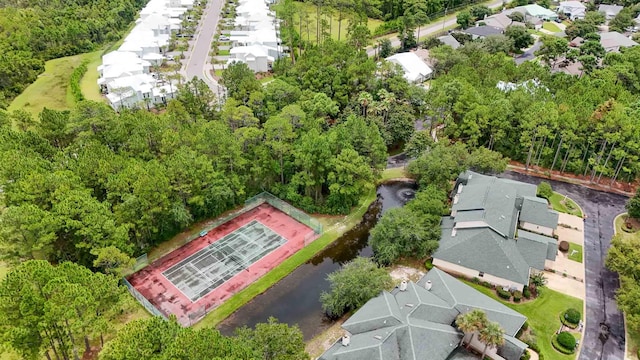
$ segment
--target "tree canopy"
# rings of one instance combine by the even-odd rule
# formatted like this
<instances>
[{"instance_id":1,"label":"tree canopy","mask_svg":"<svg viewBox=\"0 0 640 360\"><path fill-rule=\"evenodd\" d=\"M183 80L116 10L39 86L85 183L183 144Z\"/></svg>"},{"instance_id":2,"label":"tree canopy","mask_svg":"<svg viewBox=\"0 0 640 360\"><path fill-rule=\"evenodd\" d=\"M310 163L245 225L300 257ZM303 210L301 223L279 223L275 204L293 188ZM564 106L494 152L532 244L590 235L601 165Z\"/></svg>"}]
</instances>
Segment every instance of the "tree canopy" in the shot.
<instances>
[{"instance_id":1,"label":"tree canopy","mask_svg":"<svg viewBox=\"0 0 640 360\"><path fill-rule=\"evenodd\" d=\"M142 0L114 0L76 1L52 0L47 1L31 0L0 0L0 50L3 55L0 59L0 108L5 108L12 99L16 96L44 70L44 62L50 59L93 51L103 43L118 40L135 17L139 9L146 3Z\"/></svg>"}]
</instances>

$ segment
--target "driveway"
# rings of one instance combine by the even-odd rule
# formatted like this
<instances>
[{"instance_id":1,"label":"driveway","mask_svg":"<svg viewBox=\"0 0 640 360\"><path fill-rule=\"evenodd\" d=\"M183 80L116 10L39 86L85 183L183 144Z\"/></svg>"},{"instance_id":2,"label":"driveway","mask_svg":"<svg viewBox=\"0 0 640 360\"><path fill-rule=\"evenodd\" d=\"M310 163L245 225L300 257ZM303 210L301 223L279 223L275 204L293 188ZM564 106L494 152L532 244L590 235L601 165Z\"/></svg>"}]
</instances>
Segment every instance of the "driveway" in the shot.
<instances>
[{"instance_id":1,"label":"driveway","mask_svg":"<svg viewBox=\"0 0 640 360\"><path fill-rule=\"evenodd\" d=\"M207 84L216 96L220 96L224 89L212 78L208 72L212 69L209 53L211 48L211 44L220 18L220 13L225 0L209 0L198 25L195 32L195 37L191 49L185 54L186 58L184 62L183 72L188 81L195 77L202 79Z\"/></svg>"},{"instance_id":2,"label":"driveway","mask_svg":"<svg viewBox=\"0 0 640 360\"><path fill-rule=\"evenodd\" d=\"M579 360L623 360L625 349L624 318L617 308L614 297L619 284L617 274L604 268L604 260L610 244L610 240L614 233L613 223L615 216L625 211L624 206L627 198L620 195L601 192L577 185L546 180L550 183L555 191L567 195L573 199L580 205L587 216L584 225L584 248L586 279L586 327ZM543 179L512 172L506 172L500 176L533 184L539 184Z\"/></svg>"},{"instance_id":3,"label":"driveway","mask_svg":"<svg viewBox=\"0 0 640 360\"><path fill-rule=\"evenodd\" d=\"M535 52L542 46L542 42L538 40L536 40L536 41L533 46L532 46L528 49L521 55L515 58L515 62L519 65L526 61L527 61L531 60L535 58Z\"/></svg>"}]
</instances>

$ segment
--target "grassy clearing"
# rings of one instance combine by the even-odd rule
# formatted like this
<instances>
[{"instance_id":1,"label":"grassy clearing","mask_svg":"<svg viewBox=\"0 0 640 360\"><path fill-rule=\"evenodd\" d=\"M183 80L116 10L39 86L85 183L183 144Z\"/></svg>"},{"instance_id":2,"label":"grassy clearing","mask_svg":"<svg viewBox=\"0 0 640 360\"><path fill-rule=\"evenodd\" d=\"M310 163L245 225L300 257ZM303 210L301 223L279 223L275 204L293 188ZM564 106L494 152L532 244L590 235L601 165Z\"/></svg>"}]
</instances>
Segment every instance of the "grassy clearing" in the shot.
<instances>
[{"instance_id":1,"label":"grassy clearing","mask_svg":"<svg viewBox=\"0 0 640 360\"><path fill-rule=\"evenodd\" d=\"M528 318L528 322L533 329L537 337L537 343L545 360L575 360L575 354L571 355L564 355L554 349L551 344L551 338L561 326L559 316L569 308L583 309L583 301L579 299L545 288L541 292L537 299L521 304L507 303L498 298L494 291L480 285L467 282L466 283L474 288L524 315ZM580 338L580 333L573 333L576 338Z\"/></svg>"},{"instance_id":2,"label":"grassy clearing","mask_svg":"<svg viewBox=\"0 0 640 360\"><path fill-rule=\"evenodd\" d=\"M368 195L364 197L354 211L343 218L343 221L335 225L331 228L327 228L321 236L309 245L292 256L283 262L264 276L230 298L220 306L205 316L205 318L193 327L197 329L208 327L213 327L237 310L256 296L264 292L299 266L303 264L324 248L358 223L366 211L369 205L376 199L376 195L375 191L371 191Z\"/></svg>"},{"instance_id":3,"label":"grassy clearing","mask_svg":"<svg viewBox=\"0 0 640 360\"><path fill-rule=\"evenodd\" d=\"M45 65L45 72L43 73L17 97L13 100L8 109L10 111L21 109L26 110L36 117L41 111L45 107L50 109L61 110L71 109L74 105L73 98L67 95L70 76L73 70L82 63L84 59L100 54L100 51L95 52L65 57L47 61Z\"/></svg>"},{"instance_id":4,"label":"grassy clearing","mask_svg":"<svg viewBox=\"0 0 640 360\"><path fill-rule=\"evenodd\" d=\"M560 32L562 31L557 25L552 22L544 22L542 28L546 30L550 31L554 33Z\"/></svg>"},{"instance_id":5,"label":"grassy clearing","mask_svg":"<svg viewBox=\"0 0 640 360\"><path fill-rule=\"evenodd\" d=\"M303 40L315 42L317 38L316 36L317 14L317 7L311 3L294 2L296 9L294 17L294 21L296 25L296 29L300 34ZM338 11L332 11L331 17L329 14L321 15L321 20L326 20L329 25L332 39L338 39L338 34L340 31L340 40L345 40L347 36L347 31L349 24L349 20L344 18L340 25L338 18ZM383 21L375 19L368 19L367 26L372 33ZM302 25L300 22L301 17L300 16L301 12L303 14L308 14L308 19L302 14ZM279 9L278 4L275 8L277 12ZM343 17L347 17L347 14L343 13ZM302 31L300 31L300 26L302 26ZM323 9L321 10L325 11L328 9Z\"/></svg>"},{"instance_id":6,"label":"grassy clearing","mask_svg":"<svg viewBox=\"0 0 640 360\"><path fill-rule=\"evenodd\" d=\"M583 217L583 214L579 206L571 199L565 196L558 193L554 192L549 201L553 209L559 212L565 213L573 215L580 217Z\"/></svg>"},{"instance_id":7,"label":"grassy clearing","mask_svg":"<svg viewBox=\"0 0 640 360\"><path fill-rule=\"evenodd\" d=\"M397 178L404 178L408 177L408 175L404 167L399 167L397 168L392 168L386 169L382 172L381 181L382 182L392 179Z\"/></svg>"},{"instance_id":8,"label":"grassy clearing","mask_svg":"<svg viewBox=\"0 0 640 360\"><path fill-rule=\"evenodd\" d=\"M219 50L217 55L220 56L228 56L230 54L230 50L228 49L221 49L223 50Z\"/></svg>"},{"instance_id":9,"label":"grassy clearing","mask_svg":"<svg viewBox=\"0 0 640 360\"><path fill-rule=\"evenodd\" d=\"M571 260L581 263L583 262L583 248L581 245L573 243L569 243L569 254L568 258Z\"/></svg>"}]
</instances>

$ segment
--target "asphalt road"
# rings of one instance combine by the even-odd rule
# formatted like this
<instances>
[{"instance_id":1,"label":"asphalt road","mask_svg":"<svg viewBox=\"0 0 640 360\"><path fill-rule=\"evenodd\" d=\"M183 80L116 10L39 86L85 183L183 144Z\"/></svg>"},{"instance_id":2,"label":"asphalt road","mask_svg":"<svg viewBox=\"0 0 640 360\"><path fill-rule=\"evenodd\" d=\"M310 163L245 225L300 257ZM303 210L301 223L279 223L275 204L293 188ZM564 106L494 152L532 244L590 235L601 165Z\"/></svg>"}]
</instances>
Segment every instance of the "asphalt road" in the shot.
<instances>
[{"instance_id":1,"label":"asphalt road","mask_svg":"<svg viewBox=\"0 0 640 360\"><path fill-rule=\"evenodd\" d=\"M444 21L439 21L432 24L420 27L419 33L417 28L415 31L415 35L417 39L419 34L421 37L431 35L441 32L446 28L457 24L455 17ZM504 3L510 2L510 0L497 0L485 5L492 9L501 8ZM401 44L400 40L397 36L393 36L395 37L390 38L392 47L399 47ZM368 56L375 56L376 52L376 48L372 47L368 47L367 52Z\"/></svg>"},{"instance_id":2,"label":"asphalt road","mask_svg":"<svg viewBox=\"0 0 640 360\"><path fill-rule=\"evenodd\" d=\"M207 84L216 95L222 90L221 86L212 78L205 73L211 69L209 52L211 48L211 44L216 31L221 11L224 1L222 0L209 0L196 30L193 42L189 51L185 53L186 58L184 64L183 72L188 81L195 77L202 79Z\"/></svg>"},{"instance_id":3,"label":"asphalt road","mask_svg":"<svg viewBox=\"0 0 640 360\"><path fill-rule=\"evenodd\" d=\"M619 283L617 274L605 269L604 260L610 244L610 240L614 233L613 222L616 216L625 211L624 206L627 198L623 196L594 190L576 185L553 181L545 180L551 183L554 190L575 200L582 208L587 217L585 221L585 248L586 286L586 319L585 336L582 341L582 349L578 360L624 360L625 346L624 318L616 306L614 295ZM505 172L501 177L537 184L543 179L512 172Z\"/></svg>"}]
</instances>

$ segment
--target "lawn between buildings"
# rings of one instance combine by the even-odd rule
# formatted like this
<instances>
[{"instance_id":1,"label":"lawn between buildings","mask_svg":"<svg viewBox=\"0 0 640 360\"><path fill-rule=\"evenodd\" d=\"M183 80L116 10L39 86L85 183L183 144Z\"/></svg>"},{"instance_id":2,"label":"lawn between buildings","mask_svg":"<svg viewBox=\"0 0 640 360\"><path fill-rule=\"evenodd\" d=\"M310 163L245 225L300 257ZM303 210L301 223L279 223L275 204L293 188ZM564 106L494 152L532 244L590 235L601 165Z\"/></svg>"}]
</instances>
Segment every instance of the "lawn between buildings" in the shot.
<instances>
[{"instance_id":1,"label":"lawn between buildings","mask_svg":"<svg viewBox=\"0 0 640 360\"><path fill-rule=\"evenodd\" d=\"M561 326L560 317L568 308L583 309L583 301L577 298L557 292L547 288L540 289L538 298L520 304L505 302L496 295L494 291L481 285L473 283L469 281L463 281L468 285L513 309L527 317L527 321L534 332L537 339L537 344L545 360L574 360L577 354L567 355L563 354L554 349L551 343L552 337ZM579 340L581 336L581 333L572 333ZM582 316L584 320L584 314Z\"/></svg>"},{"instance_id":2,"label":"lawn between buildings","mask_svg":"<svg viewBox=\"0 0 640 360\"><path fill-rule=\"evenodd\" d=\"M627 341L625 359L638 360L638 353L640 350L640 333L635 332L626 330L625 326L625 337ZM640 231L633 232L631 233L623 230L622 226L624 225L624 217L628 214L624 213L616 217L614 221L615 229L615 234L621 236L625 238L633 239L639 243L640 243Z\"/></svg>"}]
</instances>

